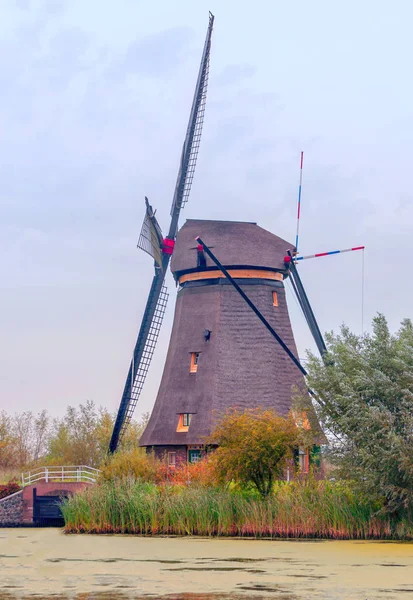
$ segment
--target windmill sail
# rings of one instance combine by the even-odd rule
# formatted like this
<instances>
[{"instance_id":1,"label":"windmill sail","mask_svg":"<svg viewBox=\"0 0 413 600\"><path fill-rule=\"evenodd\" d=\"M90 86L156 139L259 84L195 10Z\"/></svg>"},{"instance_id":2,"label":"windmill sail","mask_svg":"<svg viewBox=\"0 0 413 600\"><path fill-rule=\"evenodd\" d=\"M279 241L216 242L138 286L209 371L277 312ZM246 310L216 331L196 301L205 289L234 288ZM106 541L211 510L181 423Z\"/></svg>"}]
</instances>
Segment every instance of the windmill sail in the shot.
<instances>
[{"instance_id":1,"label":"windmill sail","mask_svg":"<svg viewBox=\"0 0 413 600\"><path fill-rule=\"evenodd\" d=\"M196 86L185 140L182 151L179 170L171 209L171 223L169 232L169 236L174 238L176 235L180 210L184 206L188 199L190 192L194 175L199 149L204 119L208 82L210 58L211 41L214 19L213 13L209 13L209 24Z\"/></svg>"},{"instance_id":2,"label":"windmill sail","mask_svg":"<svg viewBox=\"0 0 413 600\"><path fill-rule=\"evenodd\" d=\"M151 207L147 202L147 211L138 245L155 259L155 271L144 314L134 350L109 446L109 453L115 452L131 419L143 387L153 354L164 314L168 295L164 284L164 280L172 252L178 226L180 212L189 195L193 178L199 149L204 117L209 68L210 51L214 17L210 12L207 33L192 106L181 158L173 200L168 238L161 240L162 235Z\"/></svg>"},{"instance_id":3,"label":"windmill sail","mask_svg":"<svg viewBox=\"0 0 413 600\"><path fill-rule=\"evenodd\" d=\"M146 252L153 257L157 265L162 269L162 250L163 238L162 233L154 212L146 197L145 196L146 212L137 246L139 248Z\"/></svg>"}]
</instances>

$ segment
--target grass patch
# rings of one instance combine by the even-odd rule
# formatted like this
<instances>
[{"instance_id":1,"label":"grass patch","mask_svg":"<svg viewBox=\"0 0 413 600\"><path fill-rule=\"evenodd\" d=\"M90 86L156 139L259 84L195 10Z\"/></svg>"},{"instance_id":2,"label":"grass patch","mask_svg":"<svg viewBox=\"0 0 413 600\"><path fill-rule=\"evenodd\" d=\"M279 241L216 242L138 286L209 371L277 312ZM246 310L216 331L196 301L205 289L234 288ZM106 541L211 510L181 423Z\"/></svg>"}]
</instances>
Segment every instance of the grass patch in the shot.
<instances>
[{"instance_id":1,"label":"grass patch","mask_svg":"<svg viewBox=\"0 0 413 600\"><path fill-rule=\"evenodd\" d=\"M386 515L379 515L379 506L353 491L348 484L312 480L292 483L279 482L274 487L273 493L264 500L255 494L214 487L166 485L157 485L126 479L121 481L105 481L69 498L62 507L65 523L65 531L69 533L115 533L153 535L183 535L294 538L367 539L413 539L413 523L406 520L394 522Z\"/></svg>"}]
</instances>

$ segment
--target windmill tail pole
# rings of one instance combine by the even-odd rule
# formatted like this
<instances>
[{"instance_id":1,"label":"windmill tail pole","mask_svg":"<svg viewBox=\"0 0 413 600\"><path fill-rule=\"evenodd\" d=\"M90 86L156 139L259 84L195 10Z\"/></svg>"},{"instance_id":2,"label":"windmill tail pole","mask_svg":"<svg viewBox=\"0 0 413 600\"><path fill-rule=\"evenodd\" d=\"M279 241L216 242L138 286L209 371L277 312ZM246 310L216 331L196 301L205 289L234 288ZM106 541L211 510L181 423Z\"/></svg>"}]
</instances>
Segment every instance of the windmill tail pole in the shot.
<instances>
[{"instance_id":1,"label":"windmill tail pole","mask_svg":"<svg viewBox=\"0 0 413 600\"><path fill-rule=\"evenodd\" d=\"M365 249L365 246L357 246L359 247L354 247L345 249L326 252L303 256L298 257L294 257L294 262L296 262L302 260L313 258L323 257L336 254L350 252L354 251L363 250Z\"/></svg>"},{"instance_id":2,"label":"windmill tail pole","mask_svg":"<svg viewBox=\"0 0 413 600\"><path fill-rule=\"evenodd\" d=\"M300 220L301 200L302 183L303 161L303 151L301 151L300 164L300 173L299 188L298 193L297 214L297 225L296 234L295 251L298 252L299 229Z\"/></svg>"},{"instance_id":3,"label":"windmill tail pole","mask_svg":"<svg viewBox=\"0 0 413 600\"><path fill-rule=\"evenodd\" d=\"M249 306L288 355L304 376L306 376L307 372L296 357L269 323L232 277L211 251L206 244L202 241L200 237L196 237L196 242L202 246L205 252L217 266Z\"/></svg>"}]
</instances>

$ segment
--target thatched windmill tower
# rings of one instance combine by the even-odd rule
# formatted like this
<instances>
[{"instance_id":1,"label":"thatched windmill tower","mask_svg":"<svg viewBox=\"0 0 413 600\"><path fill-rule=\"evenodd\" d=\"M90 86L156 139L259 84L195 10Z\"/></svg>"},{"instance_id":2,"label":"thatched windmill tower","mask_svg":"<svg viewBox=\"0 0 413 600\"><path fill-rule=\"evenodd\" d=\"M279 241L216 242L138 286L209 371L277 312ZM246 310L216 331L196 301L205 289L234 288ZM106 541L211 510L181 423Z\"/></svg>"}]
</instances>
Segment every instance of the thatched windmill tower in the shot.
<instances>
[{"instance_id":1,"label":"thatched windmill tower","mask_svg":"<svg viewBox=\"0 0 413 600\"><path fill-rule=\"evenodd\" d=\"M205 240L227 269L292 351L297 354L288 312L283 281L288 272L283 261L287 251L292 245L255 224L243 222L187 220L178 233L171 263L171 269L179 287L169 348L159 390L150 420L141 440L141 445L154 448L157 457L168 453L170 462L196 460L217 416L231 407L248 408L259 406L275 409L280 415L286 415L291 408L293 386L305 387L303 376L219 270L197 245L195 238L198 234Z\"/></svg>"}]
</instances>

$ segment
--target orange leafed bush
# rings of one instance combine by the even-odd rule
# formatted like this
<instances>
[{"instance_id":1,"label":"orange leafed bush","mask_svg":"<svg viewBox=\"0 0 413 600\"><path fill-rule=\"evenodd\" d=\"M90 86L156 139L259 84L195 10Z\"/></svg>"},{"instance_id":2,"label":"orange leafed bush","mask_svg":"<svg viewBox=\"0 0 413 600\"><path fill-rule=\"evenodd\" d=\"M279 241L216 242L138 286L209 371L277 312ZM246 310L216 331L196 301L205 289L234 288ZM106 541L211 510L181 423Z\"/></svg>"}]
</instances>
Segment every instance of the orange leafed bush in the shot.
<instances>
[{"instance_id":1,"label":"orange leafed bush","mask_svg":"<svg viewBox=\"0 0 413 600\"><path fill-rule=\"evenodd\" d=\"M217 476L215 470L214 464L210 457L206 456L196 463L178 463L175 468L170 468L165 461L158 461L157 478L156 483L174 483L180 485L196 484L203 486L213 486L217 484Z\"/></svg>"},{"instance_id":2,"label":"orange leafed bush","mask_svg":"<svg viewBox=\"0 0 413 600\"><path fill-rule=\"evenodd\" d=\"M174 483L178 485L198 484L199 485L213 485L216 481L215 471L212 463L207 457L197 463L181 463L172 468L168 465L166 460L158 460L154 458L152 454L147 454L142 448L136 448L131 450L118 452L110 459L102 469L102 476L104 480L117 480L127 478L131 478L146 482L158 484L169 483Z\"/></svg>"}]
</instances>

